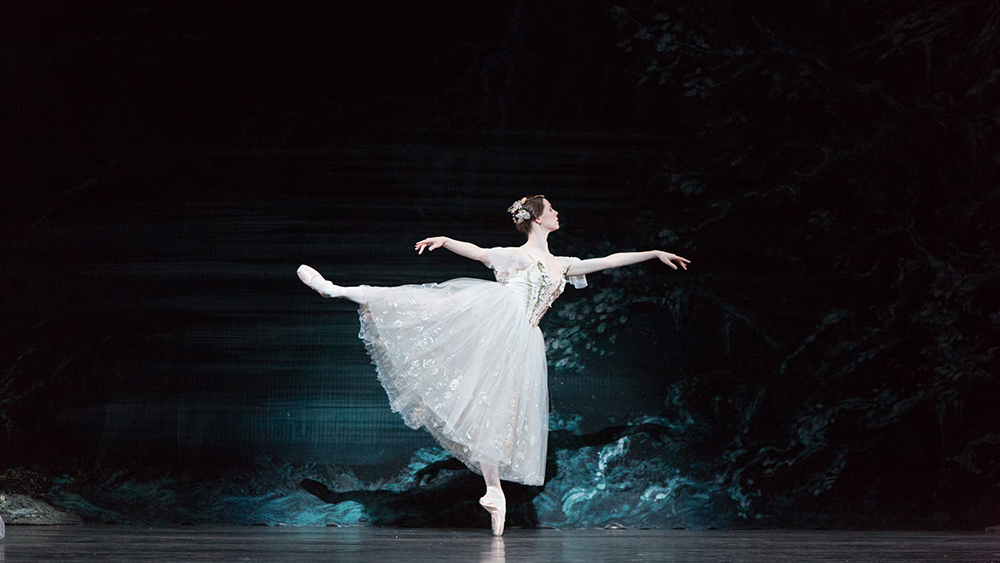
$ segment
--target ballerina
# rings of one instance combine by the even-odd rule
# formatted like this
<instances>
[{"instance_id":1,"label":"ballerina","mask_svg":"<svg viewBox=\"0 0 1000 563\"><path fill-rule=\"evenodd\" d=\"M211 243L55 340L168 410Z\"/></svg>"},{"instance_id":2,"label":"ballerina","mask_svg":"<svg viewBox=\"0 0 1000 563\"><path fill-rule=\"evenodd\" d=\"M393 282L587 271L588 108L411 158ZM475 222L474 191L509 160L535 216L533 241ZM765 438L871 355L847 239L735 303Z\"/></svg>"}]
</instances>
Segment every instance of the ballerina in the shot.
<instances>
[{"instance_id":1,"label":"ballerina","mask_svg":"<svg viewBox=\"0 0 1000 563\"><path fill-rule=\"evenodd\" d=\"M323 278L315 269L302 264L297 271L300 280L323 296L349 299L358 303L362 338L393 408L412 429L425 428L447 450L485 480L486 492L479 502L490 514L493 534L500 537L504 529L506 506L500 479L538 486L544 482L548 426L547 362L539 321L568 283L579 289L586 286L586 274L656 259L675 269L687 269L688 260L660 250L618 253L600 258L584 259L554 256L548 249L548 234L559 229L558 213L543 195L519 199L509 209L516 228L528 237L523 246L486 248L442 236L426 238L415 244L418 254L442 248L492 267L497 281L461 278L439 283L393 287L339 286Z\"/></svg>"}]
</instances>

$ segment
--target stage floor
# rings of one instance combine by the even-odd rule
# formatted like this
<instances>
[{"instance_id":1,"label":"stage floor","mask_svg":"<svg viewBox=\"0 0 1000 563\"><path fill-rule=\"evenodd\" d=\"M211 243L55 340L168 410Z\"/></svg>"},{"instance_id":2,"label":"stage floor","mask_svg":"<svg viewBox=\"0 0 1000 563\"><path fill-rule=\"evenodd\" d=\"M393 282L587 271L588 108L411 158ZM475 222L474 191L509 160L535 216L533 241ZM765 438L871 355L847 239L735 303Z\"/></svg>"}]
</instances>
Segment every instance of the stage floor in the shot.
<instances>
[{"instance_id":1,"label":"stage floor","mask_svg":"<svg viewBox=\"0 0 1000 563\"><path fill-rule=\"evenodd\" d=\"M379 563L436 561L501 562L641 561L712 562L906 562L918 561L986 563L1000 561L1000 535L981 533L792 531L548 530L511 530L501 539L490 536L488 530L273 527L146 527L85 525L56 527L8 526L6 539L0 541L0 562L61 561L84 562L207 561L313 562L318 561L370 561Z\"/></svg>"}]
</instances>

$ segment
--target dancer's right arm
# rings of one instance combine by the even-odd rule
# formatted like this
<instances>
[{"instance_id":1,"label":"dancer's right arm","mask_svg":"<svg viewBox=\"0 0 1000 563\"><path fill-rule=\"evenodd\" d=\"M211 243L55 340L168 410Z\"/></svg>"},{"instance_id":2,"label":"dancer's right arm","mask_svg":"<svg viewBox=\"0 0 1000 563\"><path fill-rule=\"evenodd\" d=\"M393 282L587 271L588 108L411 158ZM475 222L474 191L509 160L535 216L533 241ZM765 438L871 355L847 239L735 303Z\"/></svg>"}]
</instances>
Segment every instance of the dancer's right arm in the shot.
<instances>
[{"instance_id":1,"label":"dancer's right arm","mask_svg":"<svg viewBox=\"0 0 1000 563\"><path fill-rule=\"evenodd\" d=\"M438 236L440 237L430 237L416 243L415 248L420 255L425 250L432 251L437 248L443 247L461 256L483 262L484 264L488 264L487 251L471 243L455 240L448 237Z\"/></svg>"}]
</instances>

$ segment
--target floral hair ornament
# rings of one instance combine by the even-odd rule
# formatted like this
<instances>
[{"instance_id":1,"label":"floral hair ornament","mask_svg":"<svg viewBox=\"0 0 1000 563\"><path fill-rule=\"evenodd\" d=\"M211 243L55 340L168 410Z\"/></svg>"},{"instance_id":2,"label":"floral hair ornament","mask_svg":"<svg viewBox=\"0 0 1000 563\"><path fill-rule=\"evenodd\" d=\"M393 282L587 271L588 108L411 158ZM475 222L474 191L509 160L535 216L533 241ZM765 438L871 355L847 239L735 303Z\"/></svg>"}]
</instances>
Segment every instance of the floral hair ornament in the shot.
<instances>
[{"instance_id":1,"label":"floral hair ornament","mask_svg":"<svg viewBox=\"0 0 1000 563\"><path fill-rule=\"evenodd\" d=\"M518 224L531 218L531 213L522 206L527 202L527 197L523 197L512 205L507 211L512 214L513 223Z\"/></svg>"}]
</instances>

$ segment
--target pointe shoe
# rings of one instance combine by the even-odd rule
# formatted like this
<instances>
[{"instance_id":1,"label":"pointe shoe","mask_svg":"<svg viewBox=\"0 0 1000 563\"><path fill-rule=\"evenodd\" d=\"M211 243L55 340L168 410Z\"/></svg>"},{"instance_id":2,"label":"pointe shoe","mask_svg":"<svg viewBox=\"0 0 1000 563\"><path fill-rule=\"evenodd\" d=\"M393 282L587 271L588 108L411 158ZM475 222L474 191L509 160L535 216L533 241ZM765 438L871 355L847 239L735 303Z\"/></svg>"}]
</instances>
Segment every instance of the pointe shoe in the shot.
<instances>
[{"instance_id":1,"label":"pointe shoe","mask_svg":"<svg viewBox=\"0 0 1000 563\"><path fill-rule=\"evenodd\" d=\"M302 282L324 297L341 297L343 293L339 287L324 279L318 271L304 264L297 269L297 275Z\"/></svg>"},{"instance_id":2,"label":"pointe shoe","mask_svg":"<svg viewBox=\"0 0 1000 563\"><path fill-rule=\"evenodd\" d=\"M478 501L491 515L491 527L494 536L501 536L504 530L506 509L505 500L502 490L493 487L487 489L487 494Z\"/></svg>"},{"instance_id":3,"label":"pointe shoe","mask_svg":"<svg viewBox=\"0 0 1000 563\"><path fill-rule=\"evenodd\" d=\"M303 264L298 267L296 272L299 278L304 284L309 285L314 277L321 276L318 271L307 265Z\"/></svg>"}]
</instances>

